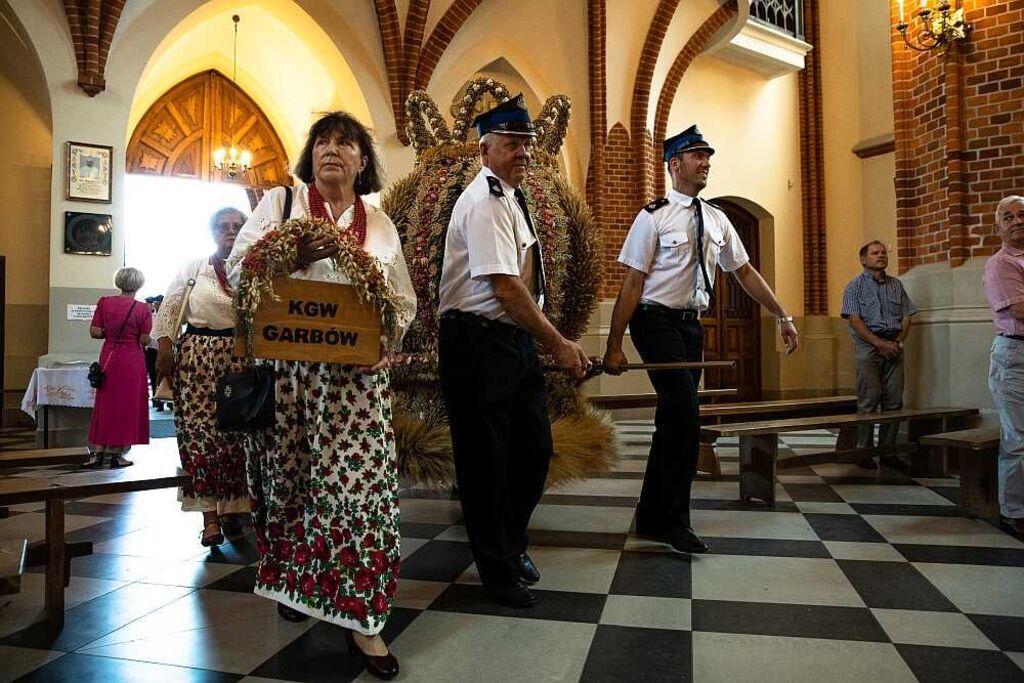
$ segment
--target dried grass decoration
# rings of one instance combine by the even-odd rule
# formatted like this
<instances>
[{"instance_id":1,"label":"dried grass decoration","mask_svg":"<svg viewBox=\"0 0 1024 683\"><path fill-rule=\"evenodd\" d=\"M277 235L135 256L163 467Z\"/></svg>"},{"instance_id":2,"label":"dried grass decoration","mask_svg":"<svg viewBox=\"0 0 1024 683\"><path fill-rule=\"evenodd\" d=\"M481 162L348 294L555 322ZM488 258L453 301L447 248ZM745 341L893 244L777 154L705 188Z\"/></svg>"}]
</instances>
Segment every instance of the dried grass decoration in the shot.
<instances>
[{"instance_id":1,"label":"dried grass decoration","mask_svg":"<svg viewBox=\"0 0 1024 683\"><path fill-rule=\"evenodd\" d=\"M395 295L384 276L381 264L366 251L353 232L330 222L308 217L289 220L268 231L248 249L243 259L239 285L236 289L234 301L238 326L245 342L247 356L252 356L253 327L254 314L266 297L278 301L273 290L273 278L288 275L298 269L298 244L302 239L328 237L339 245L339 251L329 259L337 271L344 273L361 303L376 306L381 315L381 327L388 353L397 353L398 327Z\"/></svg>"},{"instance_id":2,"label":"dried grass decoration","mask_svg":"<svg viewBox=\"0 0 1024 683\"><path fill-rule=\"evenodd\" d=\"M394 419L400 470L406 480L429 486L445 487L454 483L450 436L437 374L438 292L447 228L456 200L480 170L479 149L470 125L476 114L508 99L512 95L502 83L488 77L471 80L453 101L451 130L432 99L423 91L413 91L405 102L409 123L407 131L416 153L416 165L412 173L392 184L382 196L382 207L397 227L418 301L416 316L406 334L402 349L417 362L392 368ZM545 314L567 339L579 339L596 307L602 272L602 250L598 228L589 208L580 194L561 178L558 156L569 126L570 102L564 94L548 97L534 123L537 133L530 172L523 186L541 246L546 278ZM549 415L552 421L555 454L549 470L549 486L607 471L617 458L614 432L606 416L579 399L579 387L560 373L548 373Z\"/></svg>"}]
</instances>

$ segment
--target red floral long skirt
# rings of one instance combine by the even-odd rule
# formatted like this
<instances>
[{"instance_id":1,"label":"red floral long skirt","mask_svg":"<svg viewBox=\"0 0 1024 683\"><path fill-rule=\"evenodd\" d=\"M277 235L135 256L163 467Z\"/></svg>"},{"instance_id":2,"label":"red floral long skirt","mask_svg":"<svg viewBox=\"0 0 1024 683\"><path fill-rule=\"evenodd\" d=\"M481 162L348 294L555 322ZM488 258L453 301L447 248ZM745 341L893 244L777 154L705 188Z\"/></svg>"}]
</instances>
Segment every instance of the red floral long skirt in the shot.
<instances>
[{"instance_id":1,"label":"red floral long skirt","mask_svg":"<svg viewBox=\"0 0 1024 683\"><path fill-rule=\"evenodd\" d=\"M180 337L177 346L177 368L174 384L175 426L182 468L191 476L191 482L178 492L184 511L216 511L220 514L250 512L250 501L246 476L246 455L244 435L222 432L217 427L215 412L216 381L220 376L241 370L241 361L233 356L234 337L187 335Z\"/></svg>"},{"instance_id":2,"label":"red floral long skirt","mask_svg":"<svg viewBox=\"0 0 1024 683\"><path fill-rule=\"evenodd\" d=\"M387 371L372 376L347 365L273 360L276 373L276 425L250 441L248 472L260 558L255 593L317 618L369 635L379 633L388 618L396 590L400 562L397 458L391 420L391 400Z\"/></svg>"}]
</instances>

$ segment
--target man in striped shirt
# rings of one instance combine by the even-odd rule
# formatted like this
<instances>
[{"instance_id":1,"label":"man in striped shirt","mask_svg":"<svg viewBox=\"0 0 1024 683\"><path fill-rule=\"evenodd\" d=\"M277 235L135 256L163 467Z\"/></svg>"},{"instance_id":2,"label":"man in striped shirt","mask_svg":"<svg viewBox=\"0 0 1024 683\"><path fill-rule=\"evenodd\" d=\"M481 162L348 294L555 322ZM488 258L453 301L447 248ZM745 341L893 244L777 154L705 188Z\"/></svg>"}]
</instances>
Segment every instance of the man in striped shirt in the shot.
<instances>
[{"instance_id":1,"label":"man in striped shirt","mask_svg":"<svg viewBox=\"0 0 1024 683\"><path fill-rule=\"evenodd\" d=\"M902 409L904 381L903 347L911 327L911 317L917 310L899 279L886 274L888 259L886 246L882 242L872 241L863 246L859 253L864 271L845 287L841 316L848 320L853 340L858 413L871 414L880 407L883 412ZM879 446L895 444L899 423L891 422L880 426ZM874 425L860 425L858 429L858 448L872 447ZM897 456L882 457L882 463L900 469L905 469ZM865 469L877 469L874 459L867 456L858 463Z\"/></svg>"}]
</instances>

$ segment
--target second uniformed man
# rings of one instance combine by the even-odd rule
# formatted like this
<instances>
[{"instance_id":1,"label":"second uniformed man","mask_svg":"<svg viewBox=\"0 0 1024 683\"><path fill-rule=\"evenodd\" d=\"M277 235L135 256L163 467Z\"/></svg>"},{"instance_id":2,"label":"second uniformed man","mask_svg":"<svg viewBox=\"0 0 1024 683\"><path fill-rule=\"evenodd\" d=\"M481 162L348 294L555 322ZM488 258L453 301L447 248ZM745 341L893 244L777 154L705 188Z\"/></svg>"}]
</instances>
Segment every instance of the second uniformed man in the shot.
<instances>
[{"instance_id":1,"label":"second uniformed man","mask_svg":"<svg viewBox=\"0 0 1024 683\"><path fill-rule=\"evenodd\" d=\"M710 304L716 264L734 274L745 291L777 317L780 336L791 354L799 344L795 325L764 280L750 264L745 248L724 212L697 197L707 182L713 150L695 125L663 142L663 157L674 187L667 197L650 202L635 218L618 259L628 269L614 306L604 362L606 370L613 374L626 362L621 343L628 323L632 339L644 362L702 361L703 339L699 316ZM699 408L697 391L701 370L649 371L649 376L658 396L654 433L635 522L635 534L664 541L680 552L705 553L708 548L689 523L690 490L699 455Z\"/></svg>"},{"instance_id":2,"label":"second uniformed man","mask_svg":"<svg viewBox=\"0 0 1024 683\"><path fill-rule=\"evenodd\" d=\"M474 123L480 135L479 146L483 167L456 202L448 227L439 291L439 372L450 425L457 482L469 541L482 583L499 603L528 608L536 599L526 586L539 580L539 573L527 553L527 524L542 494L552 450L552 438L546 410L546 386L533 340L540 343L564 371L581 378L590 363L581 346L564 338L543 314L544 276L540 247L520 185L527 175L535 132L521 95L478 116Z\"/></svg>"}]
</instances>

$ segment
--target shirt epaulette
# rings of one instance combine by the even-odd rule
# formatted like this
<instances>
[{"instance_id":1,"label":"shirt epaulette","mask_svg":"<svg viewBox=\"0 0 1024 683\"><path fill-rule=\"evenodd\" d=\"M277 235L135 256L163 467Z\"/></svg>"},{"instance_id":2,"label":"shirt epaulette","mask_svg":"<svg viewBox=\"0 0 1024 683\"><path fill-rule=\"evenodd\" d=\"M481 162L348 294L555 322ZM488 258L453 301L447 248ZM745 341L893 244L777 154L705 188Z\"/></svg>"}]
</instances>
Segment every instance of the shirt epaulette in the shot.
<instances>
[{"instance_id":1,"label":"shirt epaulette","mask_svg":"<svg viewBox=\"0 0 1024 683\"><path fill-rule=\"evenodd\" d=\"M500 179L495 176L486 176L490 194L491 194L497 197L503 197L504 194Z\"/></svg>"},{"instance_id":2,"label":"shirt epaulette","mask_svg":"<svg viewBox=\"0 0 1024 683\"><path fill-rule=\"evenodd\" d=\"M654 200L644 206L644 210L649 213L653 213L664 206L666 206L669 202L668 198L662 197Z\"/></svg>"}]
</instances>

